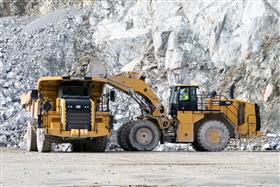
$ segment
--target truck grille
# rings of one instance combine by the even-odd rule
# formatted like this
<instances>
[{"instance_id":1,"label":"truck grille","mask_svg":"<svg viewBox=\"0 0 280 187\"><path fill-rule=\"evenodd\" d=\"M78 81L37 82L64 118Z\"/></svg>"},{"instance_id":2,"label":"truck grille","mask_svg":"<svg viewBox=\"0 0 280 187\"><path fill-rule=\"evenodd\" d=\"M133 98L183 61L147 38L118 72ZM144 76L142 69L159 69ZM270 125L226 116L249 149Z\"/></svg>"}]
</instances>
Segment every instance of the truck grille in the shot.
<instances>
[{"instance_id":1,"label":"truck grille","mask_svg":"<svg viewBox=\"0 0 280 187\"><path fill-rule=\"evenodd\" d=\"M66 103L66 130L77 129L86 129L90 130L91 128L91 104L90 99L65 99Z\"/></svg>"}]
</instances>

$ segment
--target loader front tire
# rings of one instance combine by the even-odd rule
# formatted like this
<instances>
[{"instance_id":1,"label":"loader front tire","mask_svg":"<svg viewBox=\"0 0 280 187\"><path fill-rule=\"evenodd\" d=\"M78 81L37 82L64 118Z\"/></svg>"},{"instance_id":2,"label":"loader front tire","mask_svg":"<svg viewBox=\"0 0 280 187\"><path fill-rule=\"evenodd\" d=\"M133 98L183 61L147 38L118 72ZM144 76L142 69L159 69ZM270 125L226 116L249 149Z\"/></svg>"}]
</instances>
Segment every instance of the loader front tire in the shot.
<instances>
[{"instance_id":1,"label":"loader front tire","mask_svg":"<svg viewBox=\"0 0 280 187\"><path fill-rule=\"evenodd\" d=\"M158 127L152 122L148 120L144 120L142 121L136 121L131 128L129 135L129 139L132 146L132 147L138 151L151 151L157 146L160 139L160 133Z\"/></svg>"},{"instance_id":2,"label":"loader front tire","mask_svg":"<svg viewBox=\"0 0 280 187\"><path fill-rule=\"evenodd\" d=\"M121 148L125 151L135 151L135 150L132 146L129 139L129 135L131 128L133 124L130 122L125 124L124 124L118 129L117 134L117 141Z\"/></svg>"},{"instance_id":3,"label":"loader front tire","mask_svg":"<svg viewBox=\"0 0 280 187\"><path fill-rule=\"evenodd\" d=\"M207 120L200 126L197 132L197 147L201 149L201 150L210 151L221 151L225 149L229 142L230 136L229 130L226 125L222 121L218 120Z\"/></svg>"},{"instance_id":4,"label":"loader front tire","mask_svg":"<svg viewBox=\"0 0 280 187\"><path fill-rule=\"evenodd\" d=\"M27 151L37 151L36 133L36 131L35 133L32 127L33 126L32 122L29 122L27 126L27 129L26 134L27 138L26 147Z\"/></svg>"},{"instance_id":5,"label":"loader front tire","mask_svg":"<svg viewBox=\"0 0 280 187\"><path fill-rule=\"evenodd\" d=\"M41 128L38 128L37 131L37 146L38 152L50 152L52 148L52 144L53 142L51 137L45 134L45 129Z\"/></svg>"}]
</instances>

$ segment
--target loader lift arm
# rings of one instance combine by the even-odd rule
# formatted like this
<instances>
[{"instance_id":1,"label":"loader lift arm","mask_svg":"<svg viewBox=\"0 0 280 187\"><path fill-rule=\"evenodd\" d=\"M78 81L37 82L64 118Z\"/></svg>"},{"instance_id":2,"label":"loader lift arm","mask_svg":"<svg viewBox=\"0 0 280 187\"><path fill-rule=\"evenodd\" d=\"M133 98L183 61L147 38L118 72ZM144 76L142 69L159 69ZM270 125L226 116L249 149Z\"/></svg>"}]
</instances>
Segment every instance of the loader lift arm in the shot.
<instances>
[{"instance_id":1,"label":"loader lift arm","mask_svg":"<svg viewBox=\"0 0 280 187\"><path fill-rule=\"evenodd\" d=\"M147 83L141 77L138 73L132 72L127 72L129 73L124 73L112 76L108 76L107 79L109 85L125 93L130 96L140 105L142 111L143 109L146 114L149 114L155 116L159 116L164 113L165 113L163 107L160 102L159 98L157 96ZM137 94L144 98L145 102L142 101L136 94Z\"/></svg>"}]
</instances>

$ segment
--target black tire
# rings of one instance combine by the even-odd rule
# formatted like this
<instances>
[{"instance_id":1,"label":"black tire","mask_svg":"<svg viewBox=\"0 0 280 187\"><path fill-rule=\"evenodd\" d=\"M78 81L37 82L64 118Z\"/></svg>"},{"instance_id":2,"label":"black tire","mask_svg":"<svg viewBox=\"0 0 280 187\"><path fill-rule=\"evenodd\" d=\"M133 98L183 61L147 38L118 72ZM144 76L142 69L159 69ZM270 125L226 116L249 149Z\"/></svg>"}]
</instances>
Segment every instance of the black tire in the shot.
<instances>
[{"instance_id":1,"label":"black tire","mask_svg":"<svg viewBox=\"0 0 280 187\"><path fill-rule=\"evenodd\" d=\"M97 138L88 139L76 142L72 142L72 152L105 152L107 146L108 140L108 138L106 137L95 137Z\"/></svg>"},{"instance_id":2,"label":"black tire","mask_svg":"<svg viewBox=\"0 0 280 187\"><path fill-rule=\"evenodd\" d=\"M131 128L129 135L129 139L131 144L133 148L139 151L150 151L154 149L157 146L160 139L160 133L158 127L152 122L148 120L142 120L144 121L139 121L135 122Z\"/></svg>"},{"instance_id":3,"label":"black tire","mask_svg":"<svg viewBox=\"0 0 280 187\"><path fill-rule=\"evenodd\" d=\"M38 128L37 131L37 146L38 152L50 152L52 150L52 146L53 140L50 136L46 135L44 131L46 130L42 128Z\"/></svg>"},{"instance_id":4,"label":"black tire","mask_svg":"<svg viewBox=\"0 0 280 187\"><path fill-rule=\"evenodd\" d=\"M130 122L125 124L124 124L118 129L117 134L117 141L121 148L125 151L135 151L135 150L132 146L129 139L129 135L131 128L133 124Z\"/></svg>"},{"instance_id":5,"label":"black tire","mask_svg":"<svg viewBox=\"0 0 280 187\"><path fill-rule=\"evenodd\" d=\"M197 146L203 150L208 151L220 151L224 150L227 145L228 145L230 137L229 129L227 127L222 121L218 120L207 120L200 126L197 132Z\"/></svg>"},{"instance_id":6,"label":"black tire","mask_svg":"<svg viewBox=\"0 0 280 187\"><path fill-rule=\"evenodd\" d=\"M27 140L26 147L27 151L37 151L36 133L33 129L32 126L33 125L32 122L29 122L27 126L26 137L27 135Z\"/></svg>"},{"instance_id":7,"label":"black tire","mask_svg":"<svg viewBox=\"0 0 280 187\"><path fill-rule=\"evenodd\" d=\"M83 142L73 142L72 145L72 152L82 152L83 151L85 146Z\"/></svg>"},{"instance_id":8,"label":"black tire","mask_svg":"<svg viewBox=\"0 0 280 187\"><path fill-rule=\"evenodd\" d=\"M197 141L198 140L194 140L194 142L192 142L192 147L193 147L195 151L207 151L202 147L201 147Z\"/></svg>"},{"instance_id":9,"label":"black tire","mask_svg":"<svg viewBox=\"0 0 280 187\"><path fill-rule=\"evenodd\" d=\"M105 137L101 137L93 138L92 141L92 146L93 144L92 151L95 152L105 152L107 145L108 142L108 138L104 136Z\"/></svg>"}]
</instances>

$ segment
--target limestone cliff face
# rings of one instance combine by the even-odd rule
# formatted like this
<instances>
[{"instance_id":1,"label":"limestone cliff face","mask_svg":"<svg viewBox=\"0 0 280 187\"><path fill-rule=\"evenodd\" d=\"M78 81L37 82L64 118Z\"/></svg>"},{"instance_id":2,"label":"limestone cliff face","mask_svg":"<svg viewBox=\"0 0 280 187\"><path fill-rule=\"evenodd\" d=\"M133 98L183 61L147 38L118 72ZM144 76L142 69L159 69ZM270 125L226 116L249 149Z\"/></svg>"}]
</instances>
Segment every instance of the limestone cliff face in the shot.
<instances>
[{"instance_id":1,"label":"limestone cliff face","mask_svg":"<svg viewBox=\"0 0 280 187\"><path fill-rule=\"evenodd\" d=\"M19 113L20 109L17 99L22 92L34 87L37 78L44 75L90 74L89 61L83 60L85 56L90 56L92 60L104 64L110 73L116 73L122 71L138 71L146 75L150 84L166 106L169 94L168 86L177 83L188 83L200 85L202 91L210 91L215 90L227 96L228 88L234 83L236 88L235 97L260 103L264 129L279 131L280 123L280 30L280 6L277 0L219 1L153 1L132 0L128 1L94 1L46 0L1 0L0 5L0 60L0 81L1 85L0 94L0 121L2 125L0 135L2 139L12 145L18 142L19 135L24 129L26 117ZM127 105L116 105L116 114L123 114L128 117L136 113L134 105L129 101ZM119 102L124 103L125 98L120 98Z\"/></svg>"}]
</instances>

